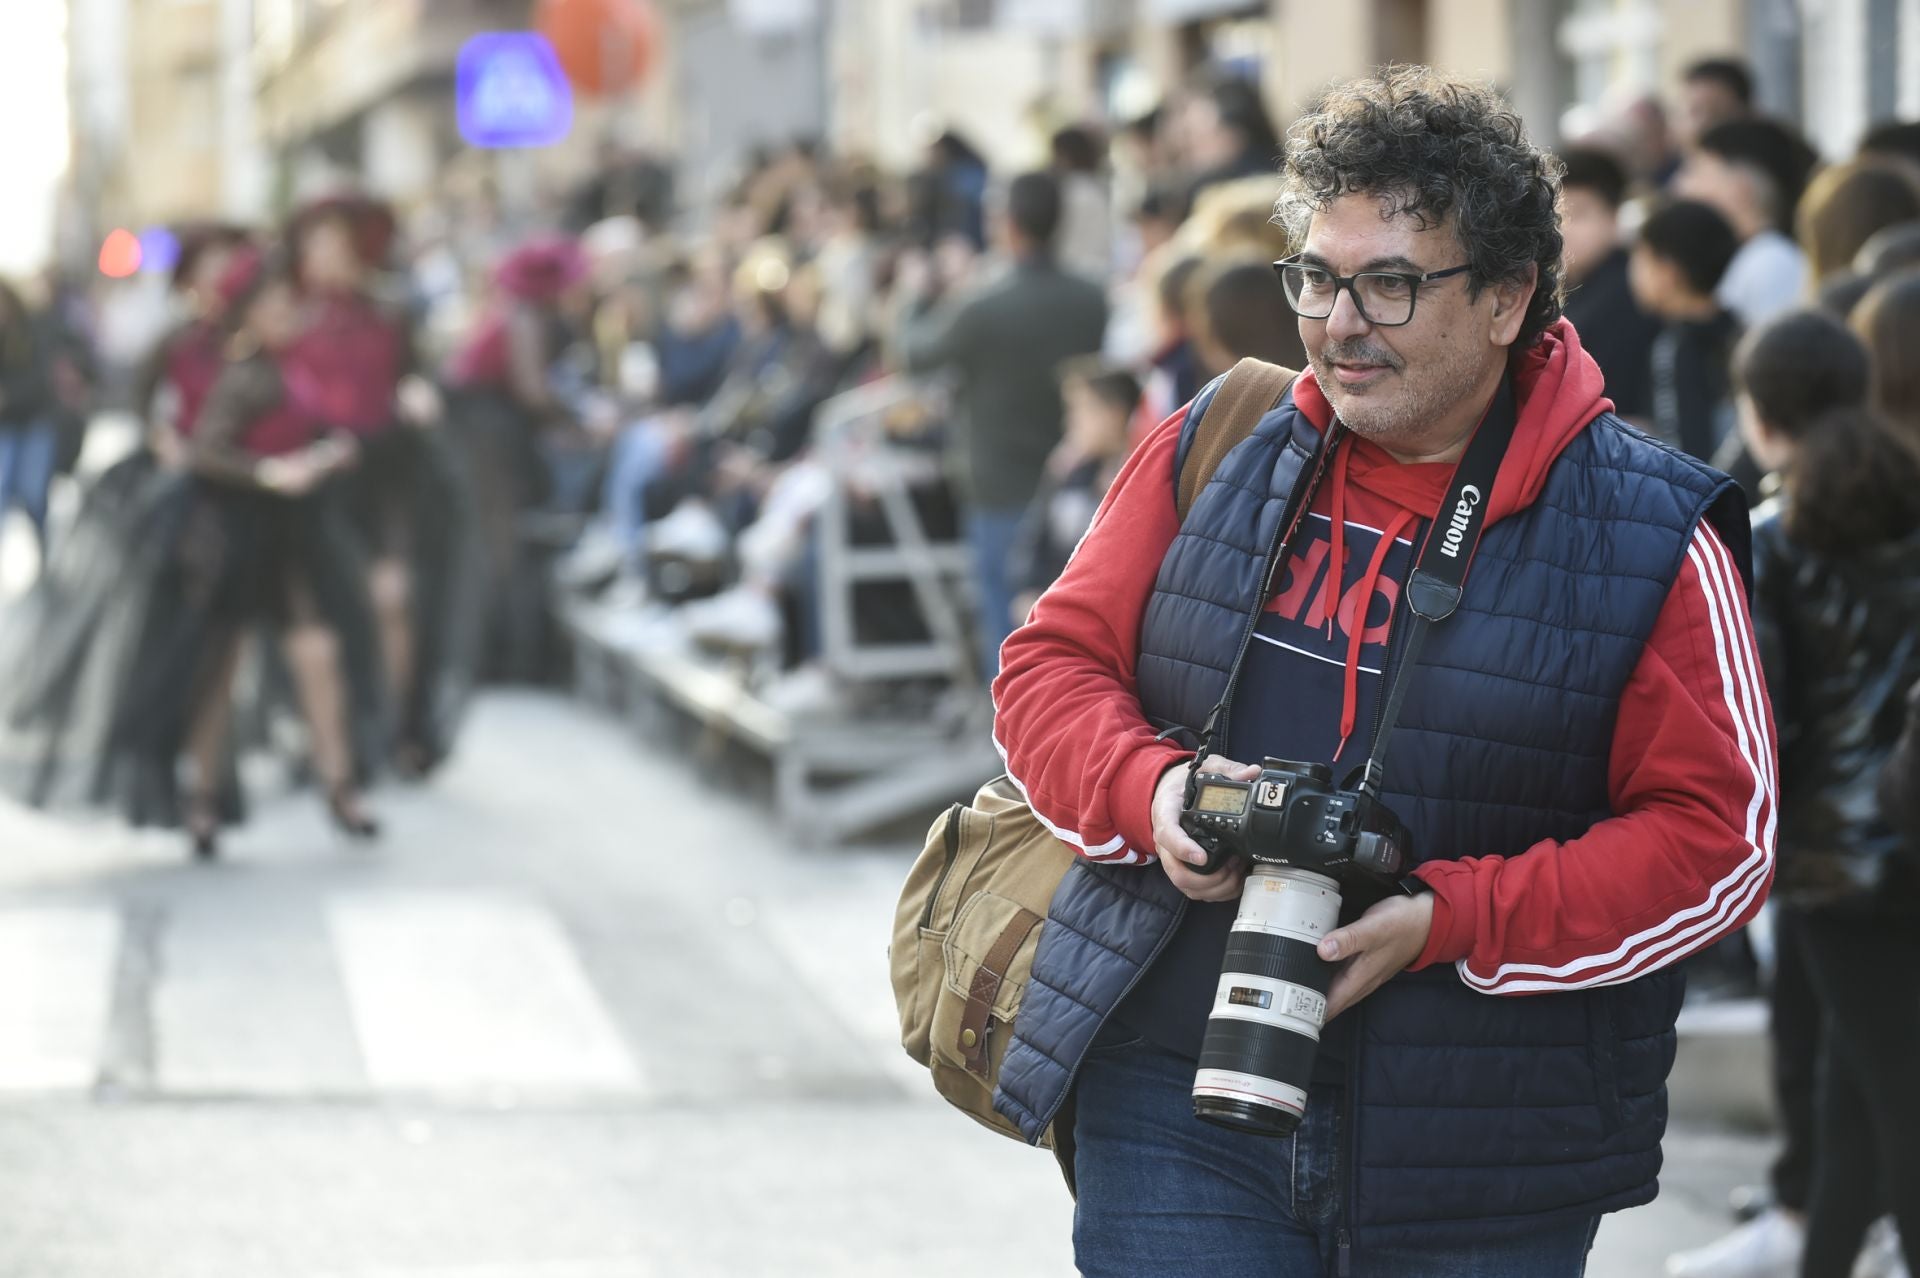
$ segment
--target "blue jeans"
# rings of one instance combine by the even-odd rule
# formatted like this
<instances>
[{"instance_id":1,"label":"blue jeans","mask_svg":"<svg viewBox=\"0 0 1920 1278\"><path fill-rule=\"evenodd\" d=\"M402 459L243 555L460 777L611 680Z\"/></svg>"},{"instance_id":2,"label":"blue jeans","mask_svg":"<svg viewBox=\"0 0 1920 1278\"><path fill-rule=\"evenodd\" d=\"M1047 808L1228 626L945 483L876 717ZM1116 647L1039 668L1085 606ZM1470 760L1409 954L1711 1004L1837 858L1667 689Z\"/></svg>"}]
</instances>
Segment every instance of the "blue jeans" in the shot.
<instances>
[{"instance_id":1,"label":"blue jeans","mask_svg":"<svg viewBox=\"0 0 1920 1278\"><path fill-rule=\"evenodd\" d=\"M644 419L627 426L614 441L603 492L602 505L619 544L630 558L637 556L644 543L647 518L645 496L647 487L669 469L671 449L669 438L654 419Z\"/></svg>"},{"instance_id":2,"label":"blue jeans","mask_svg":"<svg viewBox=\"0 0 1920 1278\"><path fill-rule=\"evenodd\" d=\"M16 506L28 515L44 548L47 529L48 494L56 460L58 439L56 428L45 422L23 427L0 427L0 518Z\"/></svg>"},{"instance_id":3,"label":"blue jeans","mask_svg":"<svg viewBox=\"0 0 1920 1278\"><path fill-rule=\"evenodd\" d=\"M1190 1103L1194 1063L1137 1039L1109 1043L1102 1039L1086 1057L1077 1080L1075 1256L1079 1271L1090 1278L1157 1278L1162 1275L1203 1275L1210 1278L1313 1278L1336 1274L1341 1209L1339 1105L1334 1097L1316 1097L1296 1135L1282 1140L1225 1130L1194 1118ZM1583 1272L1599 1219L1548 1222L1532 1233L1479 1240L1450 1237L1383 1244L1358 1235L1350 1259L1353 1278L1578 1278Z\"/></svg>"},{"instance_id":4,"label":"blue jeans","mask_svg":"<svg viewBox=\"0 0 1920 1278\"><path fill-rule=\"evenodd\" d=\"M1015 627L1011 613L1015 591L1009 577L1009 562L1023 519L1022 511L990 511L974 510L965 515L965 531L973 556L980 603L978 630L982 676L989 682L998 675L1000 647Z\"/></svg>"}]
</instances>

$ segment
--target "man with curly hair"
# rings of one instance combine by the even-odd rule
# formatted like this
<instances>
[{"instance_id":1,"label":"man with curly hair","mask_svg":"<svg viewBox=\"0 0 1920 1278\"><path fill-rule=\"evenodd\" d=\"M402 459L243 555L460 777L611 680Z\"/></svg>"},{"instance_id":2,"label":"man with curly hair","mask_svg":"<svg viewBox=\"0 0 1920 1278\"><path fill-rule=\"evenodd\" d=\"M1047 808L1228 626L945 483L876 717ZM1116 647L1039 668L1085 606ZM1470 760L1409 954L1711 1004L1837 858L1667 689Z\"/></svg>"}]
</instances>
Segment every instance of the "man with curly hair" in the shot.
<instances>
[{"instance_id":1,"label":"man with curly hair","mask_svg":"<svg viewBox=\"0 0 1920 1278\"><path fill-rule=\"evenodd\" d=\"M1067 570L1005 647L995 736L1036 813L1082 853L1055 896L1001 1072L996 1105L1034 1142L1051 1135L1077 1182L1076 1255L1085 1274L1572 1276L1581 1273L1601 1216L1654 1198L1682 984L1675 963L1741 926L1758 909L1772 875L1775 750L1747 612L1745 502L1724 476L1629 429L1612 414L1598 369L1561 313L1558 166L1491 90L1414 67L1334 88L1290 133L1278 211L1297 251L1276 266L1311 365L1222 464L1181 521L1175 480L1218 382L1142 442ZM1335 969L1303 1094L1249 1092L1246 1101L1299 1114L1293 1135L1268 1137L1197 1121L1191 1100L1210 1013L1247 1014L1220 977L1245 867L1202 873L1206 855L1181 827L1190 765L1251 779L1266 756L1328 765L1345 778L1373 754L1387 687L1407 656L1411 572L1468 517L1445 504L1455 484L1479 527L1458 607L1420 632L1384 771L1383 800L1410 828L1416 869L1391 892L1352 893L1316 955ZM1260 1023L1241 1035L1276 1072L1319 1020L1287 972L1266 986L1301 1014L1288 1033ZM1481 430L1509 436L1485 492L1454 472Z\"/></svg>"}]
</instances>

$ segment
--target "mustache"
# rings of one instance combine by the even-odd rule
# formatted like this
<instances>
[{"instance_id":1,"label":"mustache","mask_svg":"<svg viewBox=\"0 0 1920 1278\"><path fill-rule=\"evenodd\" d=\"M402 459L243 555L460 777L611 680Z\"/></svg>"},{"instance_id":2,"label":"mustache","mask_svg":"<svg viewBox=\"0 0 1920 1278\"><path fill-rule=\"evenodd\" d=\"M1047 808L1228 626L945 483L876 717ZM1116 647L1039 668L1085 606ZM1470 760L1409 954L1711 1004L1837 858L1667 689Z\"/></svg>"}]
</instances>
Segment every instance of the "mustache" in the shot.
<instances>
[{"instance_id":1,"label":"mustache","mask_svg":"<svg viewBox=\"0 0 1920 1278\"><path fill-rule=\"evenodd\" d=\"M1363 340L1348 341L1333 341L1323 344L1319 352L1320 359L1325 363L1360 364L1380 365L1397 370L1402 368L1402 363L1396 355L1386 348L1373 346Z\"/></svg>"}]
</instances>

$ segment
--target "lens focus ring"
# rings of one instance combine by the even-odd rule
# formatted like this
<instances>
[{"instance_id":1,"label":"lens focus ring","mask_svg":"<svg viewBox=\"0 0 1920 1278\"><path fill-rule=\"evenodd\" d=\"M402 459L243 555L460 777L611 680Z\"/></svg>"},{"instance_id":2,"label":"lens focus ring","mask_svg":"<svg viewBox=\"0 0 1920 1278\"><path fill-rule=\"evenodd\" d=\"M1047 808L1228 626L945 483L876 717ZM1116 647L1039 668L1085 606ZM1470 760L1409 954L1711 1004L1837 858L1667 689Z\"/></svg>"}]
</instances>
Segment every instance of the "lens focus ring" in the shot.
<instances>
[{"instance_id":1,"label":"lens focus ring","mask_svg":"<svg viewBox=\"0 0 1920 1278\"><path fill-rule=\"evenodd\" d=\"M1260 934L1230 933L1222 965L1222 973L1242 973L1297 984L1325 996L1331 981L1334 966L1318 958L1315 947L1301 941Z\"/></svg>"}]
</instances>

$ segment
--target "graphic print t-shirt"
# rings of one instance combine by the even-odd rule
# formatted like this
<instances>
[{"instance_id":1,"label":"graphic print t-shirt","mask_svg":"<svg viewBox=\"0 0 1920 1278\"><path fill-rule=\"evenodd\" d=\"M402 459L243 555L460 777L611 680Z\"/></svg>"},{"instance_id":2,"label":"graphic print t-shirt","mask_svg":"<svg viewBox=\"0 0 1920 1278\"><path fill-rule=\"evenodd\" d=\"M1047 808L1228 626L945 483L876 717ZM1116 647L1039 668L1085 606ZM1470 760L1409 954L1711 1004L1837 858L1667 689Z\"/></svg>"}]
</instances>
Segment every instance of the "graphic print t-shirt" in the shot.
<instances>
[{"instance_id":1,"label":"graphic print t-shirt","mask_svg":"<svg viewBox=\"0 0 1920 1278\"><path fill-rule=\"evenodd\" d=\"M1363 763L1371 745L1387 664L1389 633L1418 546L1453 474L1451 464L1400 465L1376 447L1350 435L1341 446L1346 456L1344 573L1333 574L1333 484L1324 479L1279 574L1249 650L1234 699L1226 752L1234 760L1256 764L1266 757L1328 764L1337 783ZM1197 1060L1237 902L1212 903L1191 902L1171 942L1115 1014L1125 1028L1171 1051ZM1341 727L1350 641L1355 625L1362 626L1355 681L1354 731L1341 750ZM1367 599L1360 598L1383 532L1404 508L1416 514L1389 547ZM1317 1077L1331 1082L1344 1055L1338 1020L1324 1032Z\"/></svg>"}]
</instances>

